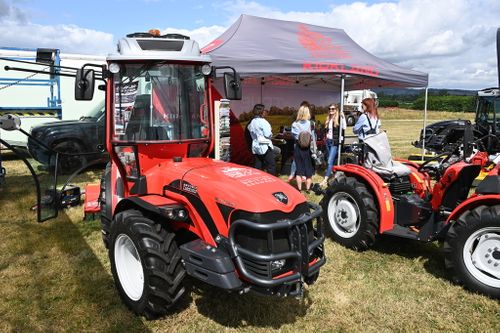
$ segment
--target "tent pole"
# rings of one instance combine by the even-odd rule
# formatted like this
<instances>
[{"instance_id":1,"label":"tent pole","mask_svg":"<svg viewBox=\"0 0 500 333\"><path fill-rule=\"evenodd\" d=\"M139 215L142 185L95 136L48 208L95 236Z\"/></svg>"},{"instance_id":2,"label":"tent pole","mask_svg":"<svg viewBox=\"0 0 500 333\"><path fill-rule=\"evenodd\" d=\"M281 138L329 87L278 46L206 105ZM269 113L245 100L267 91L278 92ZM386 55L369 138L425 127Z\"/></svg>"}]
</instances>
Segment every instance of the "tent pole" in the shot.
<instances>
[{"instance_id":1,"label":"tent pole","mask_svg":"<svg viewBox=\"0 0 500 333\"><path fill-rule=\"evenodd\" d=\"M345 85L345 75L341 75L341 85L340 106L340 115L344 115L344 98L343 100ZM337 160L337 165L341 165L341 154L342 140L342 130L341 119L339 119L339 139L338 150L337 155L338 153Z\"/></svg>"},{"instance_id":2,"label":"tent pole","mask_svg":"<svg viewBox=\"0 0 500 333\"><path fill-rule=\"evenodd\" d=\"M262 76L261 80L260 89L260 103L263 104L263 91L264 79Z\"/></svg>"},{"instance_id":3,"label":"tent pole","mask_svg":"<svg viewBox=\"0 0 500 333\"><path fill-rule=\"evenodd\" d=\"M425 89L425 93L424 110L424 119L422 137L422 155L421 159L422 163L424 161L425 149L426 128L427 120L427 115L428 95L428 85Z\"/></svg>"}]
</instances>

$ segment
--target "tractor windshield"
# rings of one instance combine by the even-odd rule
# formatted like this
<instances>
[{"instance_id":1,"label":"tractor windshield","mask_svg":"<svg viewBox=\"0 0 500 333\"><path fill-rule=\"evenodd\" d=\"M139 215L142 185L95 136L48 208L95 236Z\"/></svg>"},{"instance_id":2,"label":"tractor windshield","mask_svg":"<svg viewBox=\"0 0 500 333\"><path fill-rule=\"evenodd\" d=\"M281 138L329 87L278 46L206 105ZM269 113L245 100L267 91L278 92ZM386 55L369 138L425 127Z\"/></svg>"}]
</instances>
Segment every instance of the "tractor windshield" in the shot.
<instances>
[{"instance_id":1,"label":"tractor windshield","mask_svg":"<svg viewBox=\"0 0 500 333\"><path fill-rule=\"evenodd\" d=\"M206 100L206 80L201 71L201 65L185 64L168 64L155 62L157 63L129 64L122 65L119 73L114 75L114 140L125 141L177 141L195 139L202 139L208 137L208 112Z\"/></svg>"}]
</instances>

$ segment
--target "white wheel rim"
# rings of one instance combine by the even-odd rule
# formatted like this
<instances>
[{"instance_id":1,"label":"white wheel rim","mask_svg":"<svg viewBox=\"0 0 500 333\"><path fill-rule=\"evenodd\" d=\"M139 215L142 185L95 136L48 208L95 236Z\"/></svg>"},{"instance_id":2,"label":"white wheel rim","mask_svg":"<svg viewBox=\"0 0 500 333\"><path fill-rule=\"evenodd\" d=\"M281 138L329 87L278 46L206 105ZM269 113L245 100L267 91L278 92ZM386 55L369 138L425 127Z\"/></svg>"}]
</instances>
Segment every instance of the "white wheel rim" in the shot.
<instances>
[{"instance_id":1,"label":"white wheel rim","mask_svg":"<svg viewBox=\"0 0 500 333\"><path fill-rule=\"evenodd\" d=\"M356 202L352 196L344 192L336 192L331 198L328 204L328 219L331 227L336 234L343 238L351 238L358 232L360 225L360 211Z\"/></svg>"},{"instance_id":2,"label":"white wheel rim","mask_svg":"<svg viewBox=\"0 0 500 333\"><path fill-rule=\"evenodd\" d=\"M144 286L144 276L142 264L137 250L133 242L130 237L124 234L119 234L115 242L114 249L114 259L118 278L123 289L129 298L135 301L139 300L143 294Z\"/></svg>"},{"instance_id":3,"label":"white wheel rim","mask_svg":"<svg viewBox=\"0 0 500 333\"><path fill-rule=\"evenodd\" d=\"M480 282L494 288L500 288L500 227L488 227L476 231L466 240L463 250L463 257L465 265L469 273Z\"/></svg>"}]
</instances>

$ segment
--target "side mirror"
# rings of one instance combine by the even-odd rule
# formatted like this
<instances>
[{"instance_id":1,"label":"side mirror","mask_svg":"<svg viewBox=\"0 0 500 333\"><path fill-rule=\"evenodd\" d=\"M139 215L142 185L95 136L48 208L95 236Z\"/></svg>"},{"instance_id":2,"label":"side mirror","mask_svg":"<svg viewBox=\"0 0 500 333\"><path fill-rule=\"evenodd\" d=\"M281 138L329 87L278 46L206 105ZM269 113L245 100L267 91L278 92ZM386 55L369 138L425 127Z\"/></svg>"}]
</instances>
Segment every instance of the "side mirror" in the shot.
<instances>
[{"instance_id":1,"label":"side mirror","mask_svg":"<svg viewBox=\"0 0 500 333\"><path fill-rule=\"evenodd\" d=\"M99 144L96 146L97 150L98 151L102 153L103 152L105 152L105 146L103 144Z\"/></svg>"},{"instance_id":2,"label":"side mirror","mask_svg":"<svg viewBox=\"0 0 500 333\"><path fill-rule=\"evenodd\" d=\"M227 99L232 100L241 100L242 98L242 89L239 75L236 73L224 73L224 85L225 95Z\"/></svg>"},{"instance_id":3,"label":"side mirror","mask_svg":"<svg viewBox=\"0 0 500 333\"><path fill-rule=\"evenodd\" d=\"M77 70L76 74L75 83L75 100L92 100L94 91L95 77L94 70L82 68Z\"/></svg>"},{"instance_id":4,"label":"side mirror","mask_svg":"<svg viewBox=\"0 0 500 333\"><path fill-rule=\"evenodd\" d=\"M21 125L21 121L19 117L16 115L9 114L1 116L0 117L0 128L7 131L11 131L20 129Z\"/></svg>"}]
</instances>

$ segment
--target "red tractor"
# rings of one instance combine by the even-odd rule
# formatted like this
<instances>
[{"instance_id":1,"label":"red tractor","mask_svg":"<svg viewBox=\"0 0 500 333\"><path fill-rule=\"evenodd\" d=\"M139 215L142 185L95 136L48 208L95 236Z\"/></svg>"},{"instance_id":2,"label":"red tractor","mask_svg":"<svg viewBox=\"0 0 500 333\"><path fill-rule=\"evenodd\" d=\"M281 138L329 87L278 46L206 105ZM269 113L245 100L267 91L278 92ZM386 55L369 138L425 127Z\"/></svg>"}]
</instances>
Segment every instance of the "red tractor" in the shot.
<instances>
[{"instance_id":1,"label":"red tractor","mask_svg":"<svg viewBox=\"0 0 500 333\"><path fill-rule=\"evenodd\" d=\"M387 152L388 142L374 144L367 138L360 149L360 164L347 164L334 167L335 177L326 191L321 203L330 233L335 241L349 248L360 251L370 248L375 242L378 235L390 235L425 242L444 239L445 264L454 281L463 283L467 288L496 298L500 298L500 166L496 167L477 187L474 194L469 196L472 183L480 171L484 160L484 153L466 161L458 156L471 156L471 145L466 145L465 152L444 153L420 165L407 161L393 161L390 155L390 147L388 159L380 156ZM471 142L472 130L469 125L464 138L465 143ZM431 187L431 178L436 181ZM382 164L376 158L381 157ZM384 136L383 132L376 136Z\"/></svg>"},{"instance_id":2,"label":"red tractor","mask_svg":"<svg viewBox=\"0 0 500 333\"><path fill-rule=\"evenodd\" d=\"M112 273L121 298L132 311L150 318L167 313L184 296L186 275L223 289L241 293L249 291L278 296L302 296L304 283L314 283L325 260L321 227L321 206L307 202L304 196L280 179L258 170L209 158L214 148L214 101L218 95L213 86L216 68L210 66L210 57L200 53L197 43L182 35L155 36L141 33L129 35L118 42L118 53L109 56L104 70L106 98L106 147L111 160L101 181L101 215L103 240L109 251ZM87 65L77 73L76 95L80 100L91 99L94 83L94 71ZM233 68L223 74L227 99L241 99L239 77Z\"/></svg>"}]
</instances>

